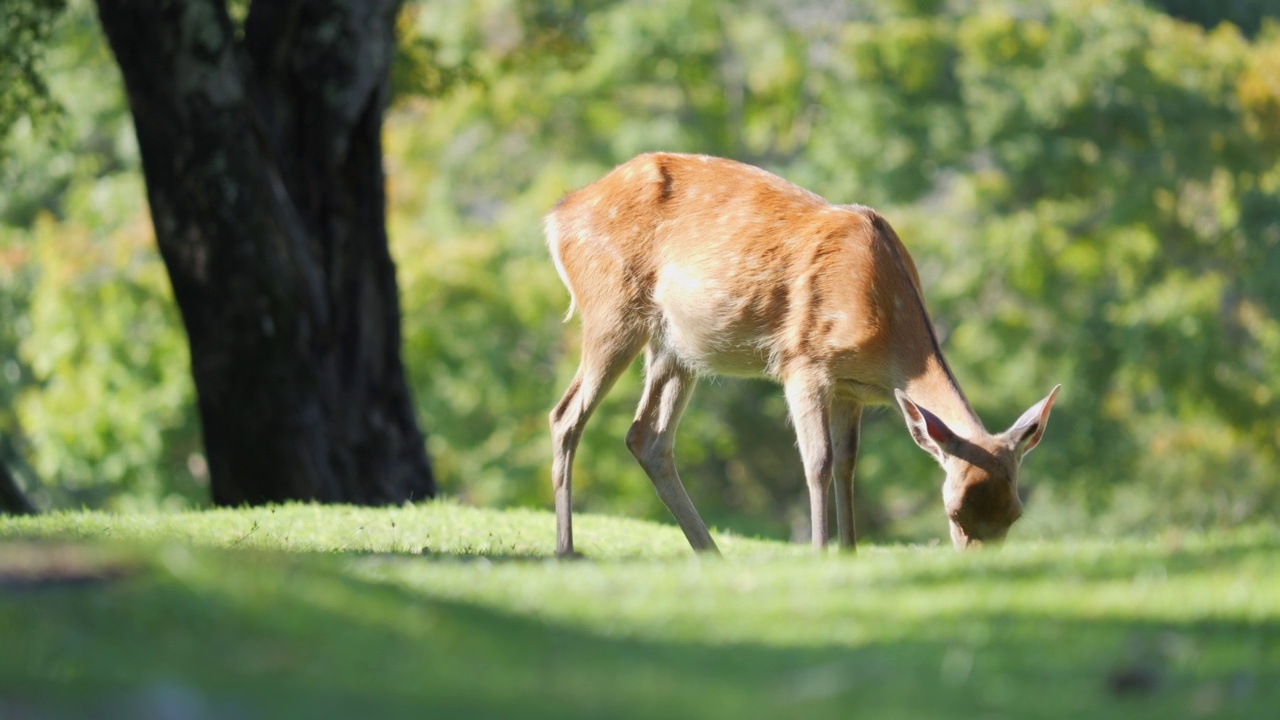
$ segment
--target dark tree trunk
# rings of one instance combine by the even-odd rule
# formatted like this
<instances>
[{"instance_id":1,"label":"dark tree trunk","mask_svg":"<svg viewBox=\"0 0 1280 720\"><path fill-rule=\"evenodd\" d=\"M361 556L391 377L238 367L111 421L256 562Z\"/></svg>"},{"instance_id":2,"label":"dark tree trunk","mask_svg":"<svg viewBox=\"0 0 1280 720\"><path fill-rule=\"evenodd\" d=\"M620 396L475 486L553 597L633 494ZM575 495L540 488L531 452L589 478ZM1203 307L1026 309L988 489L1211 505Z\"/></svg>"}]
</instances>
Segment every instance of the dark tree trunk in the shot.
<instances>
[{"instance_id":1,"label":"dark tree trunk","mask_svg":"<svg viewBox=\"0 0 1280 720\"><path fill-rule=\"evenodd\" d=\"M122 71L136 127L156 235L187 330L215 504L232 505L296 499L381 505L433 496L434 481L400 358L400 314L394 270L385 235L381 131L399 0L254 0L240 42L221 0L97 0L101 22Z\"/></svg>"},{"instance_id":2,"label":"dark tree trunk","mask_svg":"<svg viewBox=\"0 0 1280 720\"><path fill-rule=\"evenodd\" d=\"M36 510L22 492L13 476L4 462L0 460L0 514L34 514Z\"/></svg>"}]
</instances>

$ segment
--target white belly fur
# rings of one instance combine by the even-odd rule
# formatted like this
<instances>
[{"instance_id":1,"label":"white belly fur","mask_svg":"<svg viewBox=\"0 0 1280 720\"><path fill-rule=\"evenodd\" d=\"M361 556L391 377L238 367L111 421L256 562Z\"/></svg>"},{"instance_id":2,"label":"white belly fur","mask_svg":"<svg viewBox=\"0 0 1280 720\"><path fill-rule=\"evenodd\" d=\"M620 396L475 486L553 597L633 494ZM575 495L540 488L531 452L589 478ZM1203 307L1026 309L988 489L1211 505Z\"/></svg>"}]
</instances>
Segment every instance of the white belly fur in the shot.
<instances>
[{"instance_id":1,"label":"white belly fur","mask_svg":"<svg viewBox=\"0 0 1280 720\"><path fill-rule=\"evenodd\" d=\"M776 351L775 342L767 327L766 319L752 312L753 300L731 294L705 275L692 273L677 265L669 264L663 267L654 289L654 300L660 311L659 342L670 350L687 366L699 373L751 377L771 374Z\"/></svg>"}]
</instances>

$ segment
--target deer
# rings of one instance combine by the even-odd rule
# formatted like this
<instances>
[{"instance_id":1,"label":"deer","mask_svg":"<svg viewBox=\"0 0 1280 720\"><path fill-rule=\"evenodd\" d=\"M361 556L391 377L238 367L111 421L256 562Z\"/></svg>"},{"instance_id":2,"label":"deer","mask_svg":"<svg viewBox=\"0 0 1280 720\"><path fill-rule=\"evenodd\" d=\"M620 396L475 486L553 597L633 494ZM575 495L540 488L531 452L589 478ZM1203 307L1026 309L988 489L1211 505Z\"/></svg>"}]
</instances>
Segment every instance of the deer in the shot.
<instances>
[{"instance_id":1,"label":"deer","mask_svg":"<svg viewBox=\"0 0 1280 720\"><path fill-rule=\"evenodd\" d=\"M1042 439L1060 384L1002 433L989 434L967 400L945 359L926 307L917 268L897 234L879 213L860 204L837 205L761 168L703 154L648 153L621 164L594 183L565 195L545 217L544 229L551 259L570 296L566 323L576 311L581 319L581 357L577 371L550 415L557 556L576 557L572 531L572 465L585 424L616 381L643 350L646 383L626 443L696 553L720 553L679 477L674 458L675 431L700 375L766 377L781 384L798 445L809 496L812 546L821 552L829 544L828 499L833 482L839 546L851 551L856 547L852 484L863 408L897 404L915 443L945 470L942 494L953 546L959 549L1000 542L1024 511L1016 485L1020 462Z\"/></svg>"}]
</instances>

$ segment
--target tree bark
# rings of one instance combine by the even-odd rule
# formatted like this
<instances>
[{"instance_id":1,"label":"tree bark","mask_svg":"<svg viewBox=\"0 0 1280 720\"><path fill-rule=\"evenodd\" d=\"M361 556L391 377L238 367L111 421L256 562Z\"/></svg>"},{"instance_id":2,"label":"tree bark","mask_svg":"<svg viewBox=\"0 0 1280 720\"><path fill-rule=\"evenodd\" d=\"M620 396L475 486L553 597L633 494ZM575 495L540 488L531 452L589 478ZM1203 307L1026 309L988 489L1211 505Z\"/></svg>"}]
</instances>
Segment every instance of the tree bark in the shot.
<instances>
[{"instance_id":1,"label":"tree bark","mask_svg":"<svg viewBox=\"0 0 1280 720\"><path fill-rule=\"evenodd\" d=\"M400 313L394 267L387 246L381 133L399 0L254 0L240 42L221 0L98 0L100 19L123 75L135 124L156 236L187 331L215 504L232 505L291 500L385 504L432 497L436 488L400 358Z\"/></svg>"}]
</instances>

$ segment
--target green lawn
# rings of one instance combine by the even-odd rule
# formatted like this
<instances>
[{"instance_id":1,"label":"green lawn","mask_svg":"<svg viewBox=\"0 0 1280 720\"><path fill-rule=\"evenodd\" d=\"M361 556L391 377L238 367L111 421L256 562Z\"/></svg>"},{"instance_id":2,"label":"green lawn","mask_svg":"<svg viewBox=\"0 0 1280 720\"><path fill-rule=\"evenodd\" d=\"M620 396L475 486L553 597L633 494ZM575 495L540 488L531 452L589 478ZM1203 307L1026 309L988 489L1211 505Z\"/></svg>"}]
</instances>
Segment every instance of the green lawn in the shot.
<instances>
[{"instance_id":1,"label":"green lawn","mask_svg":"<svg viewBox=\"0 0 1280 720\"><path fill-rule=\"evenodd\" d=\"M438 502L420 507L377 510L304 506L175 514L117 515L78 513L0 520L0 717L619 717L1129 718L1138 717L1278 717L1280 705L1280 529L1256 528L1210 536L1172 533L1146 541L1012 543L997 551L961 554L944 547L865 547L855 556L813 556L807 548L717 534L725 560L695 560L675 527L586 515L574 527L588 561L550 561L555 522L548 512L478 510Z\"/></svg>"}]
</instances>

